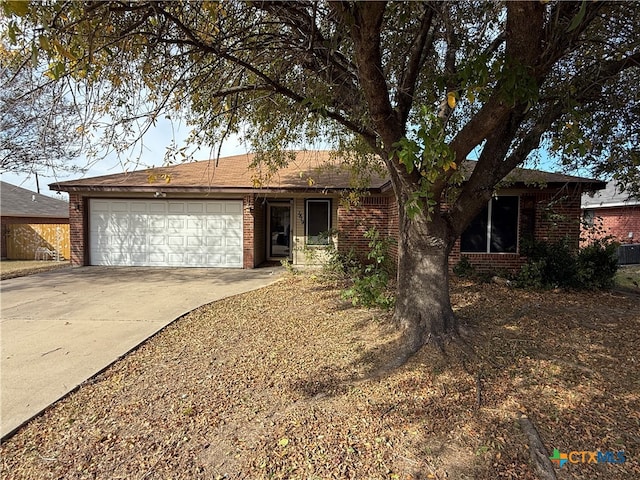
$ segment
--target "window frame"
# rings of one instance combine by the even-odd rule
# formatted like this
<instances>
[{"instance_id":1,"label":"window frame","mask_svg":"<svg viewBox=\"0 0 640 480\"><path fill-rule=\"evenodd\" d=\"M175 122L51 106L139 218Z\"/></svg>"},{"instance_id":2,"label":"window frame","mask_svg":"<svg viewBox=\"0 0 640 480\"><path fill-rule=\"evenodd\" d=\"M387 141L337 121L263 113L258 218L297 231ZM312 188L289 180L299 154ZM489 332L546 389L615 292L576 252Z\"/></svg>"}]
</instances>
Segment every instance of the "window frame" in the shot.
<instances>
[{"instance_id":1,"label":"window frame","mask_svg":"<svg viewBox=\"0 0 640 480\"><path fill-rule=\"evenodd\" d=\"M318 204L325 203L327 206L327 220L326 218L327 229L322 231L330 232L332 220L332 200L324 198L310 199L305 199L305 244L312 247L324 247L330 244L329 234L324 241L318 241L320 235L309 235L309 227L310 223L309 206L312 204ZM310 240L315 238L315 241Z\"/></svg>"},{"instance_id":2,"label":"window frame","mask_svg":"<svg viewBox=\"0 0 640 480\"><path fill-rule=\"evenodd\" d=\"M519 254L520 232L521 210L521 195L517 194L510 195L506 195L500 195L491 198L487 205L486 232L486 236L485 249L482 251L467 251L462 249L462 238L467 230L466 228L460 236L460 254L474 254L483 255L490 254L492 255ZM515 251L511 252L499 252L491 251L492 237L492 223L493 201L502 197L513 197L517 199L517 212L515 233L516 231Z\"/></svg>"},{"instance_id":3,"label":"window frame","mask_svg":"<svg viewBox=\"0 0 640 480\"><path fill-rule=\"evenodd\" d=\"M588 208L583 210L583 214L581 219L584 226L590 228L594 226L595 225L595 221L596 215L595 209Z\"/></svg>"}]
</instances>

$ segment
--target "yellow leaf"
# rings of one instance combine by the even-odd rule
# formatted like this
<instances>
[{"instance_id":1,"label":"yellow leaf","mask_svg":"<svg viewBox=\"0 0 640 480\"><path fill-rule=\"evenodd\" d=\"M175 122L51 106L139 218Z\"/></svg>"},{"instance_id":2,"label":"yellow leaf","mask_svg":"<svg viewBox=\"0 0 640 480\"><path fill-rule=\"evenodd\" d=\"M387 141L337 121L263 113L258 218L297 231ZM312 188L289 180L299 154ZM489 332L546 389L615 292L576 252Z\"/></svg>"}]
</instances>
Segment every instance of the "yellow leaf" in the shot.
<instances>
[{"instance_id":1,"label":"yellow leaf","mask_svg":"<svg viewBox=\"0 0 640 480\"><path fill-rule=\"evenodd\" d=\"M448 105L451 109L455 108L456 104L456 94L453 92L449 92L447 95L447 101Z\"/></svg>"},{"instance_id":2,"label":"yellow leaf","mask_svg":"<svg viewBox=\"0 0 640 480\"><path fill-rule=\"evenodd\" d=\"M278 445L282 447L286 447L289 443L289 439L287 438L283 438L278 441Z\"/></svg>"},{"instance_id":3,"label":"yellow leaf","mask_svg":"<svg viewBox=\"0 0 640 480\"><path fill-rule=\"evenodd\" d=\"M25 16L29 11L29 2L23 0L21 1L7 1L6 6L10 12L17 14L19 16Z\"/></svg>"},{"instance_id":4,"label":"yellow leaf","mask_svg":"<svg viewBox=\"0 0 640 480\"><path fill-rule=\"evenodd\" d=\"M54 45L58 53L62 56L63 56L69 60L74 61L76 60L76 57L58 41L54 39Z\"/></svg>"},{"instance_id":5,"label":"yellow leaf","mask_svg":"<svg viewBox=\"0 0 640 480\"><path fill-rule=\"evenodd\" d=\"M314 179L310 177L307 180L308 187L309 185L310 187L314 185L315 183Z\"/></svg>"}]
</instances>

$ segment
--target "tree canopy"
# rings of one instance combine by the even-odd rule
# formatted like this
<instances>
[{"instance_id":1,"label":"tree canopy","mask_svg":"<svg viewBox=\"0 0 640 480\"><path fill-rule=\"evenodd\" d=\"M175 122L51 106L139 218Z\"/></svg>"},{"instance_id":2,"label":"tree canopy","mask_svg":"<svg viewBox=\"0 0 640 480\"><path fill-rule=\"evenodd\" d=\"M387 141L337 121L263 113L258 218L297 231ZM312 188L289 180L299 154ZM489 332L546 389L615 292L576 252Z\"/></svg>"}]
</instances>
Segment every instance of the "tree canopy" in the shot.
<instances>
[{"instance_id":1,"label":"tree canopy","mask_svg":"<svg viewBox=\"0 0 640 480\"><path fill-rule=\"evenodd\" d=\"M501 174L524 160L541 142L566 165L591 168L594 174L630 172L638 165L638 59L637 10L633 3L543 2L530 5L478 2L345 3L341 2L56 2L50 3L2 2L8 15L7 37L26 56L47 62L47 76L56 80L71 75L77 83L92 87L89 100L97 114L112 120L112 141L130 136L140 121L152 123L159 117L185 115L193 131L192 140L216 145L227 133L240 131L257 151L282 149L292 144L319 139L341 146L366 143L368 149L390 151L399 138L409 137L417 156L427 157L424 142L434 146L433 156L441 158L445 145L450 150L447 161L463 161L473 150L495 158ZM413 158L418 173L429 169L428 182L436 198L451 175L445 160L436 172L425 158ZM508 118L512 128L499 134L495 128ZM418 185L425 178L414 174L409 181Z\"/></svg>"},{"instance_id":2,"label":"tree canopy","mask_svg":"<svg viewBox=\"0 0 640 480\"><path fill-rule=\"evenodd\" d=\"M277 165L287 159L281 152L292 145L322 140L342 151L359 152L360 166L382 161L395 189L400 217L398 304L395 317L414 326L422 322L416 346L430 336L456 328L447 295L424 291L424 286L438 282L441 293L447 290L446 258L456 239L489 200L499 182L517 166L534 157L542 146L565 167L617 176L628 188L638 188L639 152L640 9L636 3L581 1L521 2L314 2L233 1L227 2L4 2L7 36L15 49L38 64L46 62L48 79L72 78L99 117L111 119L111 143L130 137L136 124L151 125L161 116L185 118L192 129L191 143L219 144L231 132L239 132L265 160ZM459 168L471 154L479 159L471 176L462 184ZM430 299L415 307L420 294Z\"/></svg>"},{"instance_id":3,"label":"tree canopy","mask_svg":"<svg viewBox=\"0 0 640 480\"><path fill-rule=\"evenodd\" d=\"M49 175L64 171L81 171L73 162L80 154L82 142L82 120L75 105L71 104L65 96L63 86L52 82L39 85L39 80L32 77L36 72L14 65L17 59L0 45L0 171L19 173L44 173Z\"/></svg>"}]
</instances>

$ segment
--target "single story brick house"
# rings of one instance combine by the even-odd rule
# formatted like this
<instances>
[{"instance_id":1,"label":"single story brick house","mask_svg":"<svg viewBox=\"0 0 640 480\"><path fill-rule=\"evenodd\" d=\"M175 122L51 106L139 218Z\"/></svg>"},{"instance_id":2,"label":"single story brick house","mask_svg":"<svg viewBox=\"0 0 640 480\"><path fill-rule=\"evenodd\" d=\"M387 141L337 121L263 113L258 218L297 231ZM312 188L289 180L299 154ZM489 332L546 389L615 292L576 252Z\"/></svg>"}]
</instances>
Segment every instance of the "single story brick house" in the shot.
<instances>
[{"instance_id":1,"label":"single story brick house","mask_svg":"<svg viewBox=\"0 0 640 480\"><path fill-rule=\"evenodd\" d=\"M36 249L41 246L57 250L63 255L68 252L69 205L66 201L49 197L15 185L2 181L0 187L1 257L14 260L25 259L34 259Z\"/></svg>"},{"instance_id":2,"label":"single story brick house","mask_svg":"<svg viewBox=\"0 0 640 480\"><path fill-rule=\"evenodd\" d=\"M640 263L640 198L632 198L626 193L620 191L615 181L607 182L606 188L600 191L584 194L582 198L583 225L582 239L586 244L592 239L610 237L622 245L617 253L621 264L634 263Z\"/></svg>"},{"instance_id":3,"label":"single story brick house","mask_svg":"<svg viewBox=\"0 0 640 480\"><path fill-rule=\"evenodd\" d=\"M632 198L626 193L621 193L615 181L607 182L606 188L591 194L583 194L581 206L586 224L601 228L600 236L612 236L620 244L640 243L640 198Z\"/></svg>"},{"instance_id":4,"label":"single story brick house","mask_svg":"<svg viewBox=\"0 0 640 480\"><path fill-rule=\"evenodd\" d=\"M289 259L293 265L321 264L329 240L324 233L331 230L333 240L341 251L365 252L368 242L362 234L373 225L382 233L397 238L398 214L390 180L374 175L357 206L345 206L341 198L353 188L349 173L333 164L333 153L325 151L297 151L288 165L270 176L249 168L254 156L249 154L125 173L50 184L51 189L70 193L71 261L76 265L177 266L254 268L265 262ZM498 194L458 242L451 256L452 265L464 254L480 269L516 268L524 262L519 253L520 240L529 236L539 239L569 236L579 241L580 199L583 191L603 188L605 183L583 178L522 169L513 173ZM466 162L472 168L475 162Z\"/></svg>"}]
</instances>

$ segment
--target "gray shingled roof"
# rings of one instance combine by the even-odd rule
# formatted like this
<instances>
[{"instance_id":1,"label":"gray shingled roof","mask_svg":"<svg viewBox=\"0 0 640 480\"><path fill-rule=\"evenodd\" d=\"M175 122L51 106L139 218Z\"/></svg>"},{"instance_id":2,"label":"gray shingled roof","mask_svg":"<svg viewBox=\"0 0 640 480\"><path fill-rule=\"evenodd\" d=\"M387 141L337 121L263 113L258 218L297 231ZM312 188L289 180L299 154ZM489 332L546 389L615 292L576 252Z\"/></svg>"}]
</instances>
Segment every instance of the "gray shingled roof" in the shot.
<instances>
[{"instance_id":1,"label":"gray shingled roof","mask_svg":"<svg viewBox=\"0 0 640 480\"><path fill-rule=\"evenodd\" d=\"M627 206L633 206L640 205L640 199L630 199L628 193L621 193L618 188L616 182L610 180L607 184L605 189L599 191L592 195L588 194L583 194L581 202L581 207L584 209L588 209Z\"/></svg>"},{"instance_id":2,"label":"gray shingled roof","mask_svg":"<svg viewBox=\"0 0 640 480\"><path fill-rule=\"evenodd\" d=\"M49 197L5 182L0 182L0 210L1 216L14 217L69 218L69 206L68 202Z\"/></svg>"}]
</instances>

